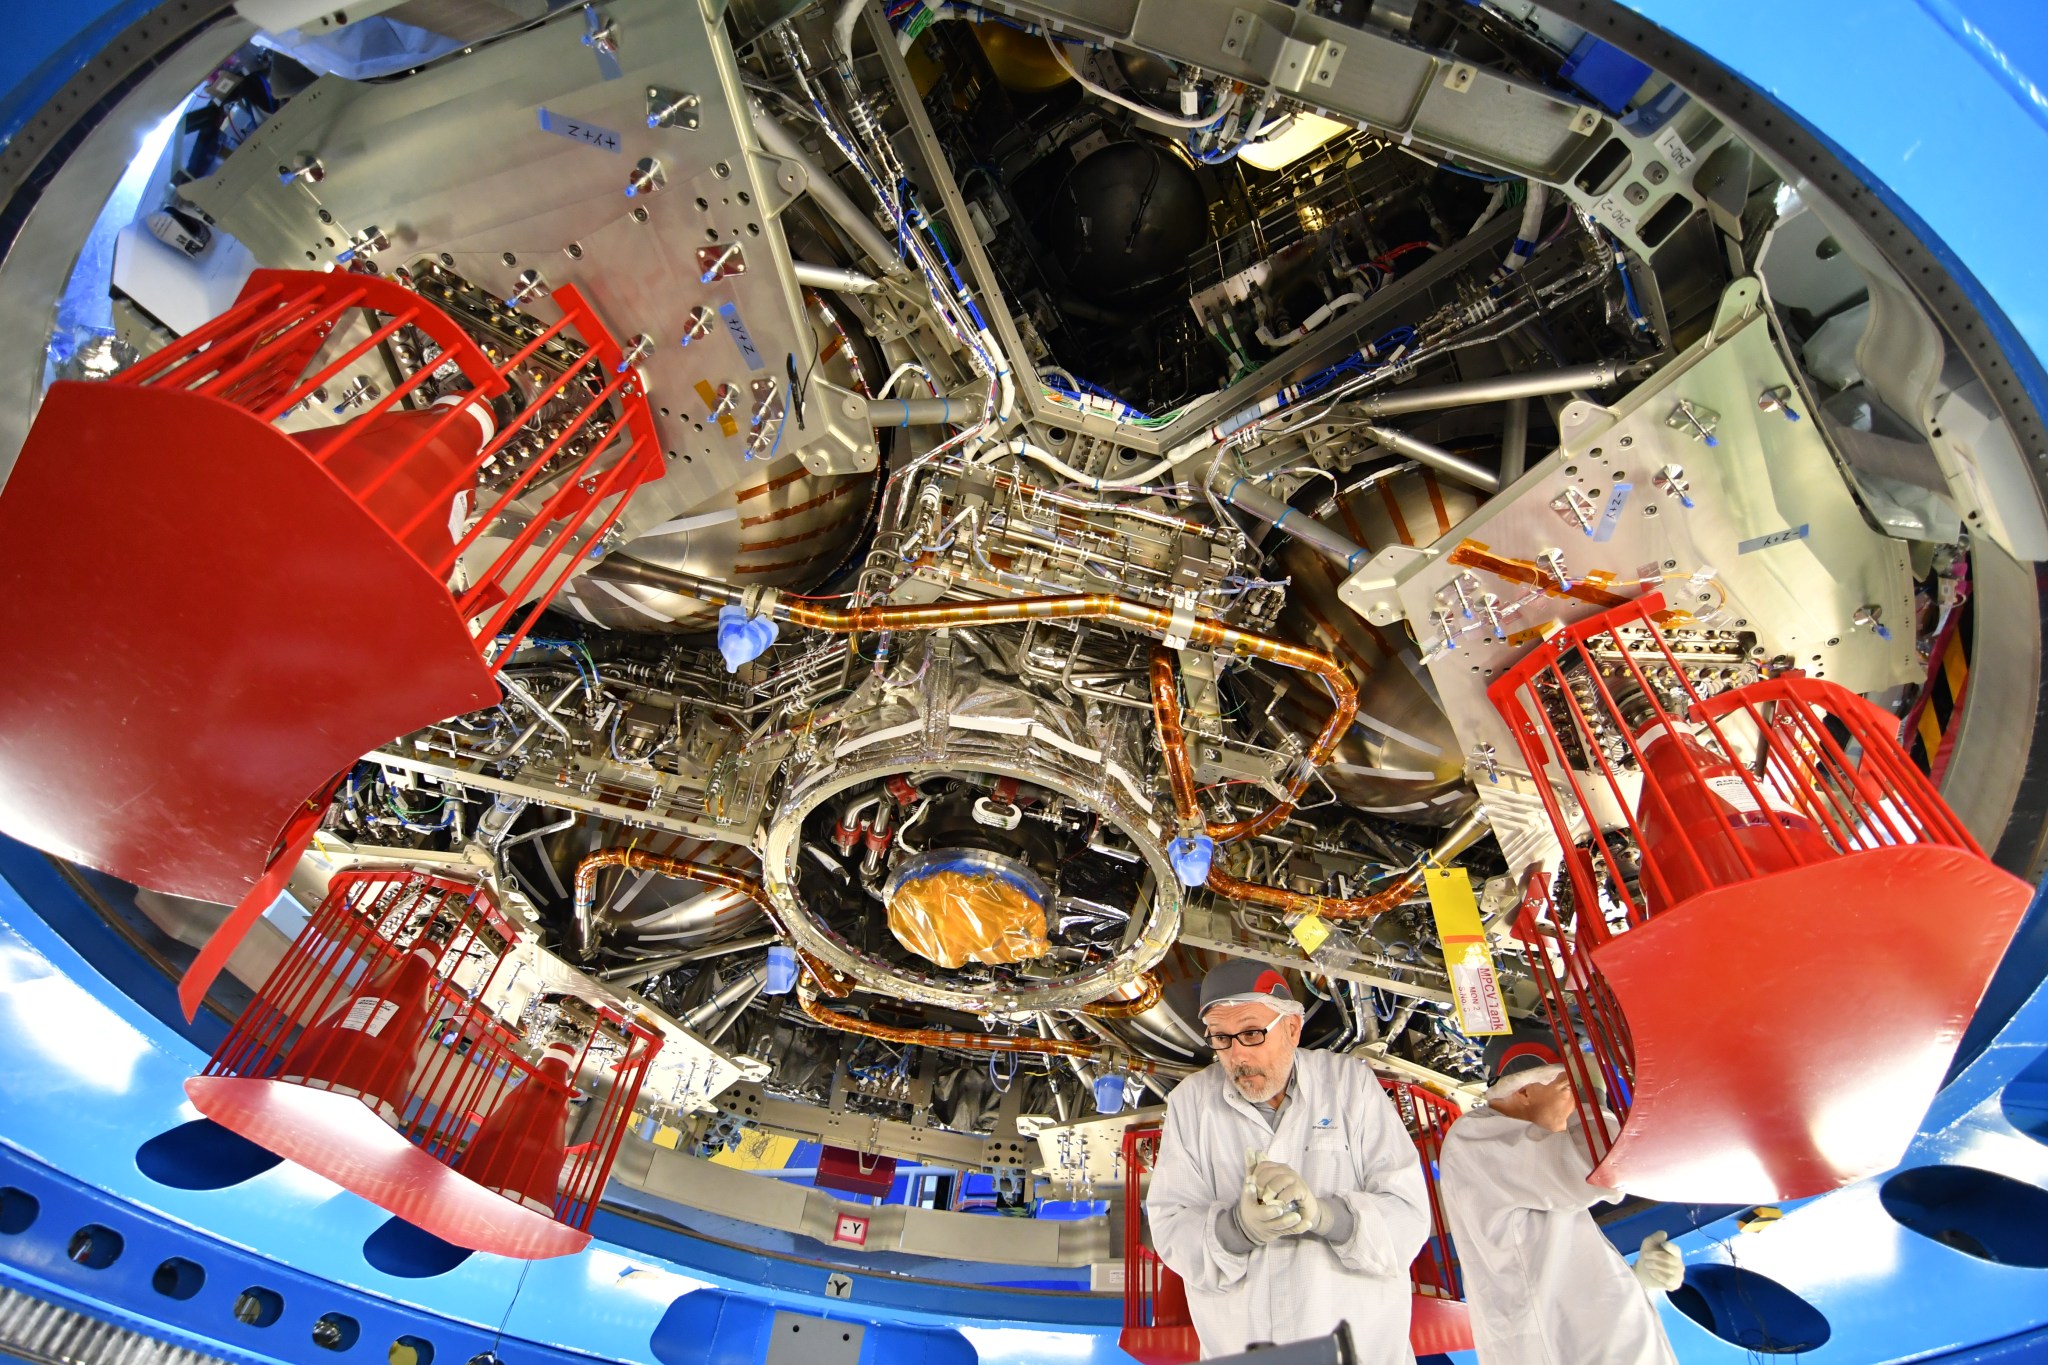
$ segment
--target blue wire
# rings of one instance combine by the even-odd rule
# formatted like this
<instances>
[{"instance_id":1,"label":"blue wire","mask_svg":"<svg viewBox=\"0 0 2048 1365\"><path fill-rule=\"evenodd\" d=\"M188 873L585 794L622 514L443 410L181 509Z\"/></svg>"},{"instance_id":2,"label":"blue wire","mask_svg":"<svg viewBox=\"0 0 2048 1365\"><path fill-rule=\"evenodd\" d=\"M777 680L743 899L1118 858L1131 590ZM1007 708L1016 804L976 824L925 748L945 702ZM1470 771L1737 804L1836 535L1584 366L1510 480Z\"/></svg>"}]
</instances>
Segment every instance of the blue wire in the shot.
<instances>
[{"instance_id":1,"label":"blue wire","mask_svg":"<svg viewBox=\"0 0 2048 1365\"><path fill-rule=\"evenodd\" d=\"M1503 175L1494 175L1466 168L1447 161L1438 161L1436 165L1438 169L1488 184L1506 183L1521 179L1522 177Z\"/></svg>"},{"instance_id":2,"label":"blue wire","mask_svg":"<svg viewBox=\"0 0 2048 1365\"><path fill-rule=\"evenodd\" d=\"M1610 241L1616 246L1615 265L1623 287L1625 304L1638 331L1646 331L1650 329L1650 323L1639 306L1633 286L1631 277L1619 250L1619 243L1609 233Z\"/></svg>"},{"instance_id":3,"label":"blue wire","mask_svg":"<svg viewBox=\"0 0 2048 1365\"><path fill-rule=\"evenodd\" d=\"M1150 414L1137 409L1114 393L1085 379L1076 376L1075 381L1081 388L1077 389L1067 387L1055 379L1041 377L1041 382L1053 391L1078 400L1085 395L1092 395L1114 403L1122 410L1122 414L1142 420L1150 420Z\"/></svg>"}]
</instances>

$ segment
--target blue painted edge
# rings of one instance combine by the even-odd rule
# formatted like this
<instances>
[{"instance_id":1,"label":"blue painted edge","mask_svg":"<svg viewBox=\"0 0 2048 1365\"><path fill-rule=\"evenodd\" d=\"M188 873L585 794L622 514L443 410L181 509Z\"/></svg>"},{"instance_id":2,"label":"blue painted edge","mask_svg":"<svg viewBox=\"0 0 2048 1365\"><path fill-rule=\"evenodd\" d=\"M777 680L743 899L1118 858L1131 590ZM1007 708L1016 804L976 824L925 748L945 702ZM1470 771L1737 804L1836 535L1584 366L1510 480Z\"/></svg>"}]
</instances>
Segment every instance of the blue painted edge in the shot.
<instances>
[{"instance_id":1,"label":"blue painted edge","mask_svg":"<svg viewBox=\"0 0 2048 1365\"><path fill-rule=\"evenodd\" d=\"M0 1184L25 1189L44 1205L34 1225L21 1235L0 1235L0 1282L98 1318L205 1353L263 1365L340 1365L357 1351L403 1335L419 1336L434 1344L441 1365L456 1365L492 1344L489 1330L302 1272L277 1259L252 1252L102 1191L0 1143ZM71 1232L86 1222L100 1222L122 1236L125 1250L107 1270L91 1270L65 1260L62 1249ZM195 1262L207 1280L195 1296L185 1301L157 1295L148 1286L155 1266L172 1254ZM252 1285L270 1289L284 1300L284 1315L274 1327L254 1328L234 1320L233 1298ZM310 1332L312 1320L328 1312L347 1313L364 1329L355 1349L339 1354L314 1346ZM518 1359L554 1365L584 1365L599 1358L515 1337L507 1338Z\"/></svg>"},{"instance_id":2,"label":"blue painted edge","mask_svg":"<svg viewBox=\"0 0 2048 1365\"><path fill-rule=\"evenodd\" d=\"M154 10L161 0L118 0L94 14L92 4L75 2L67 5L39 3L8 14L10 45L18 56L3 66L15 81L0 97L0 149L12 141L31 117L61 91L113 37ZM22 34L18 25L40 21L44 26ZM34 47L39 39L48 47L39 62ZM28 61L37 61L33 67L20 69ZM63 36L64 28L74 28L68 36Z\"/></svg>"},{"instance_id":3,"label":"blue painted edge","mask_svg":"<svg viewBox=\"0 0 2048 1365\"><path fill-rule=\"evenodd\" d=\"M163 1025L184 1037L203 1053L210 1054L227 1035L229 1023L205 1008L191 1021L185 1020L176 996L176 982L148 961L108 923L41 851L0 834L0 878L13 886L35 913L85 961ZM95 886L95 894L113 894L125 884L81 868L77 874Z\"/></svg>"}]
</instances>

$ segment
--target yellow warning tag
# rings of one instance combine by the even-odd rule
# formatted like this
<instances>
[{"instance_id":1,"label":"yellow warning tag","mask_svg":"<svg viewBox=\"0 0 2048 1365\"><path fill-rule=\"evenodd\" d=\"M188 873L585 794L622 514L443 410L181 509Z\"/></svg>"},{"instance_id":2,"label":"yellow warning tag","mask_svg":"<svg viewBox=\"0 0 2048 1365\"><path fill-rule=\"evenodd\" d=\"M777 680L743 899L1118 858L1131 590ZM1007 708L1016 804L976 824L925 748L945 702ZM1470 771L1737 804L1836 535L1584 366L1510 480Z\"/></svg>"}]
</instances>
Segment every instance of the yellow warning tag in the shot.
<instances>
[{"instance_id":1,"label":"yellow warning tag","mask_svg":"<svg viewBox=\"0 0 2048 1365\"><path fill-rule=\"evenodd\" d=\"M1311 912L1303 916L1292 928L1291 933L1305 954L1312 956L1327 940L1332 932L1327 924L1318 916Z\"/></svg>"},{"instance_id":2,"label":"yellow warning tag","mask_svg":"<svg viewBox=\"0 0 2048 1365\"><path fill-rule=\"evenodd\" d=\"M1425 882L1435 922L1444 953L1461 1031L1469 1038L1509 1033L1511 1027L1487 940L1467 871L1461 867L1425 869Z\"/></svg>"}]
</instances>

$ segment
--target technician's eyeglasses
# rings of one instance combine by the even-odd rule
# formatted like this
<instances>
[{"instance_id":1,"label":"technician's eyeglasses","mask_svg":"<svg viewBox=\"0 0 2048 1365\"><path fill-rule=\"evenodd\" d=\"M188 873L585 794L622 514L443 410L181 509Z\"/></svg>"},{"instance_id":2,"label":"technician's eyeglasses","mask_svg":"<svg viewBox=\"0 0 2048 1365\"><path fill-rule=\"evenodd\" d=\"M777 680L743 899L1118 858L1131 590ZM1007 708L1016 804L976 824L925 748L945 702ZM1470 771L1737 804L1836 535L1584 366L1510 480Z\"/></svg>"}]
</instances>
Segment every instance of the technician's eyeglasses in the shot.
<instances>
[{"instance_id":1,"label":"technician's eyeglasses","mask_svg":"<svg viewBox=\"0 0 2048 1365\"><path fill-rule=\"evenodd\" d=\"M1243 1030L1236 1033L1206 1033L1206 1039L1213 1050L1220 1052L1228 1049L1234 1045L1242 1045L1248 1047L1256 1047L1266 1041L1270 1028L1260 1027Z\"/></svg>"}]
</instances>

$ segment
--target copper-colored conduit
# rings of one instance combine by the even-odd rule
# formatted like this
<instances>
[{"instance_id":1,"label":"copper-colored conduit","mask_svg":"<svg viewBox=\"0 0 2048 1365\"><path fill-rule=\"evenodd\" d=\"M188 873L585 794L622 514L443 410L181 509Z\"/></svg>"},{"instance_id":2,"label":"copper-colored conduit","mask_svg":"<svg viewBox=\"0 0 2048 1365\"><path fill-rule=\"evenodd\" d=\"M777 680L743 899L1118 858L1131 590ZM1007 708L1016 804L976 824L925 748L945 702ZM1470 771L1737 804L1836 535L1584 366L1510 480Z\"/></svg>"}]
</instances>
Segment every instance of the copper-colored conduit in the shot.
<instances>
[{"instance_id":1,"label":"copper-colored conduit","mask_svg":"<svg viewBox=\"0 0 2048 1365\"><path fill-rule=\"evenodd\" d=\"M1381 914L1405 902L1423 882L1422 868L1413 869L1379 892L1364 898L1331 898L1242 880L1213 865L1205 883L1210 890L1234 900L1295 912L1312 912L1325 919L1365 919ZM1184 823L1201 817L1196 786L1187 751L1181 715L1176 664L1171 650L1156 648L1151 655L1152 698L1177 813ZM1344 713L1348 727L1351 711ZM1208 828L1214 837L1215 825Z\"/></svg>"},{"instance_id":2,"label":"copper-colored conduit","mask_svg":"<svg viewBox=\"0 0 2048 1365\"><path fill-rule=\"evenodd\" d=\"M799 982L798 996L801 1009L812 1021L832 1029L895 1044L976 1053L1016 1052L1074 1057L1083 1060L1103 1060L1112 1049L1066 1039L1022 1036L1009 1037L948 1030L908 1028L881 1024L827 1008L818 1001L808 982ZM1154 1065L1137 1057L1118 1054L1115 1064L1118 1069L1152 1074Z\"/></svg>"},{"instance_id":3,"label":"copper-colored conduit","mask_svg":"<svg viewBox=\"0 0 2048 1365\"><path fill-rule=\"evenodd\" d=\"M759 880L715 865L677 859L629 848L612 848L593 851L578 862L574 880L573 901L574 932L579 953L588 954L593 934L597 876L605 869L617 867L636 871L651 871L664 876L727 888L743 895L756 905L781 937L789 938L779 911ZM853 983L835 970L799 949L797 955L827 995L842 996L849 994Z\"/></svg>"},{"instance_id":4,"label":"copper-colored conduit","mask_svg":"<svg viewBox=\"0 0 2048 1365\"><path fill-rule=\"evenodd\" d=\"M1077 594L986 602L863 607L841 610L789 598L780 599L778 614L794 624L835 633L909 631L1053 619L1113 619L1163 637L1179 634L1191 643L1265 660L1320 676L1332 694L1333 710L1309 751L1300 771L1287 783L1286 797L1250 819L1206 824L1208 835L1223 842L1253 837L1279 825L1292 813L1315 768L1326 761L1349 729L1356 714L1356 689L1340 663L1327 654L1106 594ZM1177 756L1183 772L1188 769L1183 737L1166 742L1170 764ZM1174 735L1180 736L1176 702ZM1192 777L1188 776L1188 794L1193 797Z\"/></svg>"},{"instance_id":5,"label":"copper-colored conduit","mask_svg":"<svg viewBox=\"0 0 2048 1365\"><path fill-rule=\"evenodd\" d=\"M1157 976L1148 972L1132 983L1140 987L1139 996L1128 1000L1103 1000L1083 1007L1081 1012L1102 1019L1127 1019L1141 1015L1157 1005L1163 993L1163 985Z\"/></svg>"}]
</instances>

